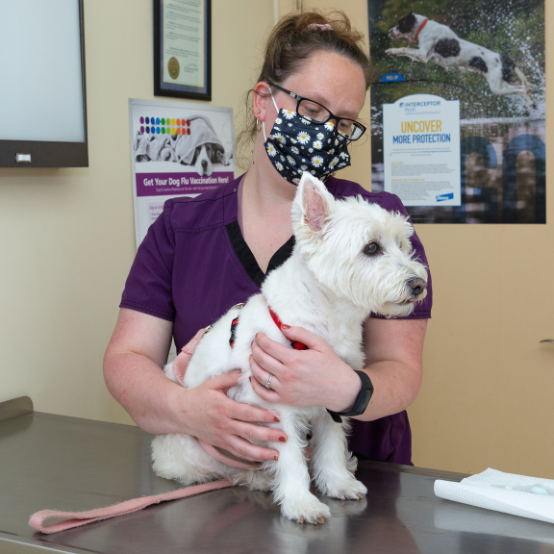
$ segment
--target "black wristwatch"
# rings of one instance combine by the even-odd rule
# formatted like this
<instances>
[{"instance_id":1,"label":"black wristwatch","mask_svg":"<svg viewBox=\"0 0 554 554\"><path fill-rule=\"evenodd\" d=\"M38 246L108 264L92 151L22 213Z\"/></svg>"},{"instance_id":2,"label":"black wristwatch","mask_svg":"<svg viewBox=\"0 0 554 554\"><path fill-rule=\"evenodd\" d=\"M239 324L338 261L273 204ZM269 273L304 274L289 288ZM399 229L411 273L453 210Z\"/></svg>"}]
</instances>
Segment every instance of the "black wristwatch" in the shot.
<instances>
[{"instance_id":1,"label":"black wristwatch","mask_svg":"<svg viewBox=\"0 0 554 554\"><path fill-rule=\"evenodd\" d=\"M348 417L360 415L364 413L371 399L374 389L371 381L368 375L363 371L359 370L355 370L362 382L362 387L357 397L352 410L346 413L338 413L327 410L335 422L339 423L343 422L341 416L345 416Z\"/></svg>"}]
</instances>

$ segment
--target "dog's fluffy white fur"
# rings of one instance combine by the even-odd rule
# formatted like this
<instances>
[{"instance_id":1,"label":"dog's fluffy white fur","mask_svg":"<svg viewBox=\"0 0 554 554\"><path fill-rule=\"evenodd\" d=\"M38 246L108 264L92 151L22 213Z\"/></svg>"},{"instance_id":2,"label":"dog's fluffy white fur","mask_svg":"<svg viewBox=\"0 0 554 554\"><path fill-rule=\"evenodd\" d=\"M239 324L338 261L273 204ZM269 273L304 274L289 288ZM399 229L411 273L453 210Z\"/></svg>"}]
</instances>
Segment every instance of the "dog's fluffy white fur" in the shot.
<instances>
[{"instance_id":1,"label":"dog's fluffy white fur","mask_svg":"<svg viewBox=\"0 0 554 554\"><path fill-rule=\"evenodd\" d=\"M396 26L389 29L388 34L392 39L405 38L415 41L417 32L418 48L391 48L386 51L387 55L404 56L423 63L430 61L447 69L454 69L460 71L468 70L479 74L485 77L492 92L498 95L505 95L516 94L522 96L532 108L535 104L531 95L531 88L524 74L509 57L503 56L484 47L459 38L451 28L435 21L429 20L424 16L411 12L401 18Z\"/></svg>"},{"instance_id":2,"label":"dog's fluffy white fur","mask_svg":"<svg viewBox=\"0 0 554 554\"><path fill-rule=\"evenodd\" d=\"M296 243L292 256L281 266L270 273L263 284L262 293L251 297L242 309L232 309L216 322L212 330L202 338L191 359L184 378L184 386L192 389L212 377L237 368L243 370L239 385L230 389L228 395L234 400L278 412L281 422L269 425L283 430L289 436L286 443L277 442L267 445L279 451L279 460L266 462L257 471L231 467L211 457L193 437L184 435L160 435L155 438L152 445L154 471L160 476L189 484L223 478L261 490L272 490L285 516L294 520L318 523L330 516L329 508L310 492L310 474L304 452L307 430L311 429L311 454L309 465L317 488L327 496L343 499L360 499L367 493L366 487L353 476L357 462L347 450L346 434L348 422L335 423L323 407L304 408L267 403L255 394L249 382L251 343L259 331L281 344L291 346L269 315L269 305L286 324L301 326L324 338L344 361L355 369L363 368L362 327L370 312L390 317L408 315L416 302L424 299L427 273L423 265L414 259L410 239L414 229L405 217L364 201L363 197L335 200L320 181L304 172L293 203L292 220ZM240 312L240 319L236 329L234 348L229 347L231 322ZM172 364L167 364L165 373L174 380ZM367 253L370 243L378 246L375 254Z\"/></svg>"}]
</instances>

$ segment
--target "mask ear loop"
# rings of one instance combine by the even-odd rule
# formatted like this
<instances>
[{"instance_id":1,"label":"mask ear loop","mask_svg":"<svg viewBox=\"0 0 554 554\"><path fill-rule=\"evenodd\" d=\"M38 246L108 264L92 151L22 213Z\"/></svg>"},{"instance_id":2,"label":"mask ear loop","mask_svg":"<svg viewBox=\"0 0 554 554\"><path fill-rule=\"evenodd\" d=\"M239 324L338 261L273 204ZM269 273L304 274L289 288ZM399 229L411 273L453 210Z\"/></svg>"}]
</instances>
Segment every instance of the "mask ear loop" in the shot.
<instances>
[{"instance_id":1,"label":"mask ear loop","mask_svg":"<svg viewBox=\"0 0 554 554\"><path fill-rule=\"evenodd\" d=\"M272 92L271 87L268 83L268 87L272 100L272 101L275 107L277 114L279 114L279 109L275 101ZM265 121L262 121L262 130L264 139L264 143L268 141L267 140L265 129Z\"/></svg>"}]
</instances>

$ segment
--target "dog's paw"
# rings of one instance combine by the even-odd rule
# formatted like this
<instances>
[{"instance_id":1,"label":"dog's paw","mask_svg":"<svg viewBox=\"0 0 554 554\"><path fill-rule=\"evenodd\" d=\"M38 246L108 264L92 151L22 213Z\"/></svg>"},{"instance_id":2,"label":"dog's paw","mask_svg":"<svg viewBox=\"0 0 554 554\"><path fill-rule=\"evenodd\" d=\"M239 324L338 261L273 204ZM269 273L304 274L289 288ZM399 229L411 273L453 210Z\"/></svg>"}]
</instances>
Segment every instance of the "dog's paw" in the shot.
<instances>
[{"instance_id":1,"label":"dog's paw","mask_svg":"<svg viewBox=\"0 0 554 554\"><path fill-rule=\"evenodd\" d=\"M367 488L361 482L350 476L350 477L341 479L331 482L327 482L318 487L324 494L332 498L344 500L359 500L366 496L367 492Z\"/></svg>"},{"instance_id":2,"label":"dog's paw","mask_svg":"<svg viewBox=\"0 0 554 554\"><path fill-rule=\"evenodd\" d=\"M323 524L327 518L331 516L329 507L321 502L312 494L310 493L296 500L290 501L284 501L281 506L281 510L283 515L290 519L295 520L299 523Z\"/></svg>"},{"instance_id":3,"label":"dog's paw","mask_svg":"<svg viewBox=\"0 0 554 554\"><path fill-rule=\"evenodd\" d=\"M385 53L390 56L395 55L398 53L398 49L396 48L390 48L386 50Z\"/></svg>"}]
</instances>

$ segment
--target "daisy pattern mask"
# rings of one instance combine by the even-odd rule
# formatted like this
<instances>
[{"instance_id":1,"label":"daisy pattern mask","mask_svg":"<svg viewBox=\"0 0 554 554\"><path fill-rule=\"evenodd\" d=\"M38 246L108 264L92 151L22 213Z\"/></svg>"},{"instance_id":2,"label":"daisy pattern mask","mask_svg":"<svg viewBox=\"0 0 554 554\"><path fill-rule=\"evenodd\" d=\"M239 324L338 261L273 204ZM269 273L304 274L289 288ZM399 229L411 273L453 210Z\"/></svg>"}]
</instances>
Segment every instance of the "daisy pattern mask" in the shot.
<instances>
[{"instance_id":1,"label":"daisy pattern mask","mask_svg":"<svg viewBox=\"0 0 554 554\"><path fill-rule=\"evenodd\" d=\"M270 89L271 97L278 114L269 137L266 137L265 122L262 122L265 149L272 164L281 175L292 184L298 185L303 171L307 171L320 180L334 171L351 165L350 158L347 148L349 141L347 136L336 130L335 122L331 120L324 124L316 123L299 116L295 110L278 109Z\"/></svg>"}]
</instances>

